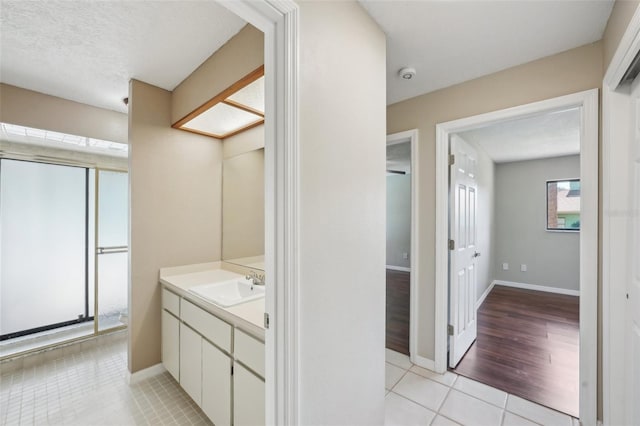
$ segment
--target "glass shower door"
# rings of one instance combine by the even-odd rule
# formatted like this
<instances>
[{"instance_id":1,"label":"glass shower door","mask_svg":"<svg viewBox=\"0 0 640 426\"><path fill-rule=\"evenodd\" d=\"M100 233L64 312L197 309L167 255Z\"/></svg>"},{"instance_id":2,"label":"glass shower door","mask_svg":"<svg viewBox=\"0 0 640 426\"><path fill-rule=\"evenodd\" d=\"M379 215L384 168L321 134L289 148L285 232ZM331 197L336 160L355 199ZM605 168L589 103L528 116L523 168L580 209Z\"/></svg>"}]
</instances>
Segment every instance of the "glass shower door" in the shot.
<instances>
[{"instance_id":1,"label":"glass shower door","mask_svg":"<svg viewBox=\"0 0 640 426\"><path fill-rule=\"evenodd\" d=\"M88 271L86 267L88 236L86 217L88 213L87 192L89 184L87 168L47 164L35 162L1 159L0 167L0 341L92 320L88 299Z\"/></svg>"},{"instance_id":2,"label":"glass shower door","mask_svg":"<svg viewBox=\"0 0 640 426\"><path fill-rule=\"evenodd\" d=\"M96 292L95 309L98 314L96 330L101 331L126 326L128 318L128 214L129 207L128 198L128 174L124 172L104 170L96 170L97 207L96 212L96 258L95 262L96 274Z\"/></svg>"}]
</instances>

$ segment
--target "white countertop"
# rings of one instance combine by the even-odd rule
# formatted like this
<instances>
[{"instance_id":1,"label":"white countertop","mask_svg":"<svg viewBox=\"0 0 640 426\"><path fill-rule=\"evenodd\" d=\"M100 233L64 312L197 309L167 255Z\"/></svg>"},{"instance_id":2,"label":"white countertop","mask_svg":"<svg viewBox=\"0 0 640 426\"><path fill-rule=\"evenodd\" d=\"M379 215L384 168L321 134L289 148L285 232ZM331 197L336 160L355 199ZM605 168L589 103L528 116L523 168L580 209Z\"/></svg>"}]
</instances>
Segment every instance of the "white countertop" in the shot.
<instances>
[{"instance_id":1,"label":"white countertop","mask_svg":"<svg viewBox=\"0 0 640 426\"><path fill-rule=\"evenodd\" d=\"M159 280L165 287L222 319L264 341L264 317L265 307L264 298L225 308L217 305L199 296L188 291L190 287L244 277L240 274L221 269L221 262L206 263L166 268L161 268Z\"/></svg>"}]
</instances>

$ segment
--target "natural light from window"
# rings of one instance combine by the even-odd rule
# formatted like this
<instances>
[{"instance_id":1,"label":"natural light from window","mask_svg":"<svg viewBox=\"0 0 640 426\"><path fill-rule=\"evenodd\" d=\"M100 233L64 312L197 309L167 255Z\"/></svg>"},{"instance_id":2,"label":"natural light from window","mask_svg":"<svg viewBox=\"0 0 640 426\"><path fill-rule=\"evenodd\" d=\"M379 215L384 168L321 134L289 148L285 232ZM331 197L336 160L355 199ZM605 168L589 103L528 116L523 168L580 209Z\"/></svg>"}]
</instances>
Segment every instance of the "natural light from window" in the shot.
<instances>
[{"instance_id":1,"label":"natural light from window","mask_svg":"<svg viewBox=\"0 0 640 426\"><path fill-rule=\"evenodd\" d=\"M128 155L128 144L69 134L5 123L0 123L0 138L4 141L19 143L36 145L78 151L92 152L93 153L126 158Z\"/></svg>"},{"instance_id":2,"label":"natural light from window","mask_svg":"<svg viewBox=\"0 0 640 426\"><path fill-rule=\"evenodd\" d=\"M580 231L580 179L570 179L568 180L561 180L547 181L547 222L546 229L549 231Z\"/></svg>"}]
</instances>

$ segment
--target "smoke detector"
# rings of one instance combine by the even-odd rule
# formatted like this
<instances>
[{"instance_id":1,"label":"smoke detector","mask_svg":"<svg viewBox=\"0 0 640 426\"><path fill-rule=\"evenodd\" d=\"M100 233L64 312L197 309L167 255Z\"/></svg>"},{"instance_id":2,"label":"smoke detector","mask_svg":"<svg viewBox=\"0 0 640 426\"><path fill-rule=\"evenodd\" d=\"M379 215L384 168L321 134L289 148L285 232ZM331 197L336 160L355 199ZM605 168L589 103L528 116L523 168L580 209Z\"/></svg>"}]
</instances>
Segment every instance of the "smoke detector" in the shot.
<instances>
[{"instance_id":1,"label":"smoke detector","mask_svg":"<svg viewBox=\"0 0 640 426\"><path fill-rule=\"evenodd\" d=\"M416 76L416 70L413 68L409 67L405 67L401 69L400 69L398 73L398 74L402 79L409 80Z\"/></svg>"}]
</instances>

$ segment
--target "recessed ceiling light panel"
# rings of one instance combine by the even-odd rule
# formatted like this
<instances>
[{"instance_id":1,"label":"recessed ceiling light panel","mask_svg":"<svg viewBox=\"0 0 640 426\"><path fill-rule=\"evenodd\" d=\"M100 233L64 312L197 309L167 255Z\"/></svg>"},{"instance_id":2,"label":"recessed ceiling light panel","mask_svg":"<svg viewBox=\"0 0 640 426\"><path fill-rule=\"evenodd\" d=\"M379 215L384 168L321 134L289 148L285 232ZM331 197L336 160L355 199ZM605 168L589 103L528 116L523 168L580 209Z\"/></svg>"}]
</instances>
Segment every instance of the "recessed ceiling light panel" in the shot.
<instances>
[{"instance_id":1,"label":"recessed ceiling light panel","mask_svg":"<svg viewBox=\"0 0 640 426\"><path fill-rule=\"evenodd\" d=\"M236 92L227 99L236 103L247 106L264 114L265 106L265 97L264 76L263 76Z\"/></svg>"},{"instance_id":2,"label":"recessed ceiling light panel","mask_svg":"<svg viewBox=\"0 0 640 426\"><path fill-rule=\"evenodd\" d=\"M241 129L258 121L262 121L264 118L251 113L228 105L224 103L219 103L186 123L181 128L194 130L219 137Z\"/></svg>"},{"instance_id":3,"label":"recessed ceiling light panel","mask_svg":"<svg viewBox=\"0 0 640 426\"><path fill-rule=\"evenodd\" d=\"M260 67L243 77L235 83L172 125L172 127L220 139L224 139L264 123L265 96L264 77L264 66Z\"/></svg>"}]
</instances>

